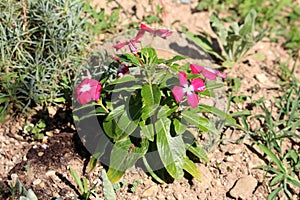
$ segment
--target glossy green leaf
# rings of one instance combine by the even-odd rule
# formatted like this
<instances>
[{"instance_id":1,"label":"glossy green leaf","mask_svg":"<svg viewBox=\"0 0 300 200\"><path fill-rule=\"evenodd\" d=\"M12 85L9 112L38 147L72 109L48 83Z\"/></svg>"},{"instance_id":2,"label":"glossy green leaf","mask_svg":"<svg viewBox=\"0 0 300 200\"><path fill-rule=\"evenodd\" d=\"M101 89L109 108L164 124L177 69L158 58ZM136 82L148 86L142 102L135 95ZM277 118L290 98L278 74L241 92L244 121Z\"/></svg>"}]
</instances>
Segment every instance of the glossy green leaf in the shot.
<instances>
[{"instance_id":1,"label":"glossy green leaf","mask_svg":"<svg viewBox=\"0 0 300 200\"><path fill-rule=\"evenodd\" d=\"M236 120L230 115L224 112L217 108L212 106L209 106L201 104L198 107L200 112L209 112L221 118L221 119L225 119L225 120L228 125L237 126Z\"/></svg>"},{"instance_id":2,"label":"glossy green leaf","mask_svg":"<svg viewBox=\"0 0 300 200\"><path fill-rule=\"evenodd\" d=\"M141 57L144 63L149 65L154 64L155 64L159 61L158 60L157 54L154 48L150 47L146 47L141 50Z\"/></svg>"},{"instance_id":3,"label":"glossy green leaf","mask_svg":"<svg viewBox=\"0 0 300 200\"><path fill-rule=\"evenodd\" d=\"M187 150L194 154L197 157L202 161L205 162L209 162L209 159L206 152L198 145L195 146L191 145L187 145Z\"/></svg>"},{"instance_id":4,"label":"glossy green leaf","mask_svg":"<svg viewBox=\"0 0 300 200\"><path fill-rule=\"evenodd\" d=\"M141 93L143 104L143 106L142 111L143 109L142 118L143 120L147 119L147 118L152 116L156 111L159 106L161 95L159 87L156 85L151 85L147 84L142 87Z\"/></svg>"},{"instance_id":5,"label":"glossy green leaf","mask_svg":"<svg viewBox=\"0 0 300 200\"><path fill-rule=\"evenodd\" d=\"M201 172L193 161L192 161L187 157L185 157L184 167L183 165L184 170L188 172L191 175L197 180L200 182L202 181L202 178L203 176Z\"/></svg>"},{"instance_id":6,"label":"glossy green leaf","mask_svg":"<svg viewBox=\"0 0 300 200\"><path fill-rule=\"evenodd\" d=\"M133 145L129 137L127 137L120 140L119 140L114 144L110 157L110 162L109 169L107 174L109 178L109 180L113 183L117 182L123 175L127 169L131 168L136 162L138 159L144 156L148 149L149 143L146 139L142 140L139 147Z\"/></svg>"},{"instance_id":7,"label":"glossy green leaf","mask_svg":"<svg viewBox=\"0 0 300 200\"><path fill-rule=\"evenodd\" d=\"M137 125L138 122L132 120L132 118L127 115L129 114L125 111L123 111L123 113L120 117L109 121L105 120L103 123L103 127L105 131L106 134L115 141L120 139L129 135L137 128L138 124Z\"/></svg>"},{"instance_id":8,"label":"glossy green leaf","mask_svg":"<svg viewBox=\"0 0 300 200\"><path fill-rule=\"evenodd\" d=\"M144 156L143 158L143 162L146 168L149 173L157 182L163 184L161 183L165 183L161 178L154 173L149 164L146 158Z\"/></svg>"},{"instance_id":9,"label":"glossy green leaf","mask_svg":"<svg viewBox=\"0 0 300 200\"><path fill-rule=\"evenodd\" d=\"M219 132L212 123L209 119L202 117L199 114L192 111L186 110L185 110L181 113L183 118L183 119L192 125L196 126L197 127L204 132L211 132L215 134L219 134Z\"/></svg>"},{"instance_id":10,"label":"glossy green leaf","mask_svg":"<svg viewBox=\"0 0 300 200\"><path fill-rule=\"evenodd\" d=\"M182 178L184 174L183 171L184 160L185 154L185 146L181 136L172 137L170 134L170 128L171 122L169 119L165 118L164 119L160 119L156 122L155 127L157 135L157 149L161 159L165 167L168 172L173 178L178 179Z\"/></svg>"},{"instance_id":11,"label":"glossy green leaf","mask_svg":"<svg viewBox=\"0 0 300 200\"><path fill-rule=\"evenodd\" d=\"M141 121L140 126L141 130L141 134L143 135L149 140L153 142L154 140L154 125L151 123L147 125L144 125Z\"/></svg>"},{"instance_id":12,"label":"glossy green leaf","mask_svg":"<svg viewBox=\"0 0 300 200\"><path fill-rule=\"evenodd\" d=\"M141 65L137 57L132 54L126 53L124 54L118 55L118 58L119 56L121 62L128 62L132 63L137 66L140 66Z\"/></svg>"},{"instance_id":13,"label":"glossy green leaf","mask_svg":"<svg viewBox=\"0 0 300 200\"><path fill-rule=\"evenodd\" d=\"M176 134L179 135L183 134L187 129L187 126L179 121L178 119L175 119L174 118L173 123L175 130Z\"/></svg>"}]
</instances>

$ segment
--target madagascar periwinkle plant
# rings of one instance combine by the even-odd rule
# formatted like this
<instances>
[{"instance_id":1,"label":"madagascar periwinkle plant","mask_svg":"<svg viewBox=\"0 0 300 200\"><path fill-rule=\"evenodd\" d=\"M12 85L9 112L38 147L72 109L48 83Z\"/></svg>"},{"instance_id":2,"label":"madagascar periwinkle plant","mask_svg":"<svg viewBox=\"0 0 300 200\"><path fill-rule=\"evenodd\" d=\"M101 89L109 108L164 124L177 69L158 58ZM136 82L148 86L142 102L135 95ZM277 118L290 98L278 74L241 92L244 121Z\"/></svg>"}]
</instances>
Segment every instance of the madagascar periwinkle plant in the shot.
<instances>
[{"instance_id":1,"label":"madagascar periwinkle plant","mask_svg":"<svg viewBox=\"0 0 300 200\"><path fill-rule=\"evenodd\" d=\"M74 109L76 120L86 128L85 132L93 133L83 139L91 138L95 147L93 151L94 159L99 159L109 167L107 174L111 182L117 182L123 175L127 169L137 164L144 167L158 182L165 182L167 176L176 179L182 178L184 173L188 173L201 182L202 174L194 163L197 159L203 162L208 162L208 158L198 141L199 135L203 132L219 133L213 122L202 113L211 113L223 118L230 124L235 124L234 119L222 111L212 106L205 105L205 100L213 95L213 89L224 86L216 81L217 77L226 78L226 74L200 65L196 63L189 63L184 56L177 55L169 59L159 58L156 50L150 46L143 47L140 39L146 34L152 34L152 40L167 40L173 33L166 29L153 29L141 23L140 29L134 38L113 45L117 53L119 49L128 48L128 53L117 54L112 56L109 66L99 79L95 79L89 73L76 87L76 101L82 105ZM89 125L93 121L91 117L96 115L99 126ZM88 107L93 109L79 113ZM187 155L193 155L196 160ZM137 47L139 43L141 47Z\"/></svg>"}]
</instances>

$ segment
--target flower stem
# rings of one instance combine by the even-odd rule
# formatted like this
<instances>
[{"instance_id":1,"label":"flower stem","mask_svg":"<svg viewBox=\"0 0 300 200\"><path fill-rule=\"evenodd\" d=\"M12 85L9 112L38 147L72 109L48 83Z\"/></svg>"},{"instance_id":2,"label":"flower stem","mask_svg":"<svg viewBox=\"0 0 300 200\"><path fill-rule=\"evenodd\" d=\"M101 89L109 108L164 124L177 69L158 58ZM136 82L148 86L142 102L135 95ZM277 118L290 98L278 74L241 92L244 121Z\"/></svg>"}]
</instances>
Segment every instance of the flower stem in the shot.
<instances>
[{"instance_id":1,"label":"flower stem","mask_svg":"<svg viewBox=\"0 0 300 200\"><path fill-rule=\"evenodd\" d=\"M141 65L141 66L145 66L144 65L141 60L137 53L134 54L134 55L138 60Z\"/></svg>"},{"instance_id":2,"label":"flower stem","mask_svg":"<svg viewBox=\"0 0 300 200\"><path fill-rule=\"evenodd\" d=\"M105 107L100 99L98 101L97 99L97 104L102 107L105 111L107 113L109 113L109 110Z\"/></svg>"}]
</instances>

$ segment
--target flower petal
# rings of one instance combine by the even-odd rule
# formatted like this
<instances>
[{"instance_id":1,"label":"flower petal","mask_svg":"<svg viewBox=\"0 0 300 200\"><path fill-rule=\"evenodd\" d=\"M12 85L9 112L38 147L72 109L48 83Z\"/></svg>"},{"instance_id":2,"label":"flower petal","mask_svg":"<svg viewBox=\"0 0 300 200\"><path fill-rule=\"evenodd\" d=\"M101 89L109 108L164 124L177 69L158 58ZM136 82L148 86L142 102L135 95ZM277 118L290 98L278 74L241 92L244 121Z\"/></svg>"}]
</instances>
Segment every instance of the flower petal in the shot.
<instances>
[{"instance_id":1,"label":"flower petal","mask_svg":"<svg viewBox=\"0 0 300 200\"><path fill-rule=\"evenodd\" d=\"M85 104L91 101L92 100L96 100L96 101L100 98L100 94L102 89L102 86L100 82L94 79L85 78L80 85L76 87L76 98L80 104ZM89 86L87 91L86 88L83 89L84 86L85 88L87 85Z\"/></svg>"},{"instance_id":2,"label":"flower petal","mask_svg":"<svg viewBox=\"0 0 300 200\"><path fill-rule=\"evenodd\" d=\"M205 90L206 86L204 82L201 78L196 78L191 81L191 85L193 86L195 92L201 92Z\"/></svg>"},{"instance_id":3,"label":"flower petal","mask_svg":"<svg viewBox=\"0 0 300 200\"><path fill-rule=\"evenodd\" d=\"M155 36L158 36L164 39L165 39L172 34L172 31L165 29L157 29L159 30L155 30Z\"/></svg>"},{"instance_id":4,"label":"flower petal","mask_svg":"<svg viewBox=\"0 0 300 200\"><path fill-rule=\"evenodd\" d=\"M113 46L113 49L114 47L117 51L118 50L124 47L124 46L129 44L129 42L122 42L124 43L120 43Z\"/></svg>"},{"instance_id":5,"label":"flower petal","mask_svg":"<svg viewBox=\"0 0 300 200\"><path fill-rule=\"evenodd\" d=\"M149 27L144 24L141 24L140 27L141 29L148 32L152 34L154 34L155 30Z\"/></svg>"},{"instance_id":6,"label":"flower petal","mask_svg":"<svg viewBox=\"0 0 300 200\"><path fill-rule=\"evenodd\" d=\"M187 79L187 75L183 72L179 72L178 75L179 81L181 86L182 85L183 86L187 84L188 83Z\"/></svg>"},{"instance_id":7,"label":"flower petal","mask_svg":"<svg viewBox=\"0 0 300 200\"><path fill-rule=\"evenodd\" d=\"M201 72L203 72L201 71L205 68L204 67L194 64L190 64L190 67L192 71L192 74L197 74Z\"/></svg>"},{"instance_id":8,"label":"flower petal","mask_svg":"<svg viewBox=\"0 0 300 200\"><path fill-rule=\"evenodd\" d=\"M181 102L183 98L185 93L184 88L183 88L179 86L174 86L174 88L172 90L173 95L175 98L176 102Z\"/></svg>"},{"instance_id":9,"label":"flower petal","mask_svg":"<svg viewBox=\"0 0 300 200\"><path fill-rule=\"evenodd\" d=\"M187 97L187 101L189 105L193 108L197 107L199 102L199 98L197 94L191 93L192 94L188 94Z\"/></svg>"},{"instance_id":10,"label":"flower petal","mask_svg":"<svg viewBox=\"0 0 300 200\"><path fill-rule=\"evenodd\" d=\"M144 36L145 30L141 29L140 29L135 37L136 38L134 38L130 41L135 42L139 42L139 39Z\"/></svg>"}]
</instances>

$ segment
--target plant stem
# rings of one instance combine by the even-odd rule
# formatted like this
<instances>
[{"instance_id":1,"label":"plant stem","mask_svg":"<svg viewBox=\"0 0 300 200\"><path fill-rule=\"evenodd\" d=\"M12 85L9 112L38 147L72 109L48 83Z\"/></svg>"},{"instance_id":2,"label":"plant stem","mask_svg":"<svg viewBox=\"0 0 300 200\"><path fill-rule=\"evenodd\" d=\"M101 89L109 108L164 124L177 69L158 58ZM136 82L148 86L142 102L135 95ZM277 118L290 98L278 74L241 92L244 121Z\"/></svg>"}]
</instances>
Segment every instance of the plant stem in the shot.
<instances>
[{"instance_id":1,"label":"plant stem","mask_svg":"<svg viewBox=\"0 0 300 200\"><path fill-rule=\"evenodd\" d=\"M108 109L103 105L101 100L99 100L101 99L97 100L97 104L102 107L105 111L106 113L110 113Z\"/></svg>"}]
</instances>

